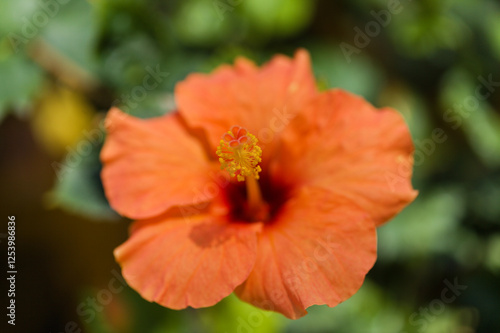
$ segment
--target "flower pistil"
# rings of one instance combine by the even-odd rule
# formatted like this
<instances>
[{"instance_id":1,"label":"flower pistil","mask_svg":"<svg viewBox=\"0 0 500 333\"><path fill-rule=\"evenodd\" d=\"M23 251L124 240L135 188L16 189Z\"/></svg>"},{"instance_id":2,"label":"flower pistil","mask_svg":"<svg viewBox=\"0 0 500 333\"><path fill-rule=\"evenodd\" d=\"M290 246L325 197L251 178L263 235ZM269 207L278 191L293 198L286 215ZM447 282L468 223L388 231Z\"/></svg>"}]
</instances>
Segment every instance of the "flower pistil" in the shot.
<instances>
[{"instance_id":1,"label":"flower pistil","mask_svg":"<svg viewBox=\"0 0 500 333\"><path fill-rule=\"evenodd\" d=\"M233 126L230 131L224 134L221 139L220 144L217 148L216 153L219 157L221 168L229 172L232 177L236 177L238 181L244 181L246 177L252 177L255 179L259 179L260 166L257 164L261 162L262 149L257 144L258 141L256 137L248 132L245 128L238 126Z\"/></svg>"},{"instance_id":2,"label":"flower pistil","mask_svg":"<svg viewBox=\"0 0 500 333\"><path fill-rule=\"evenodd\" d=\"M263 220L267 219L269 209L267 204L263 200L258 182L259 174L263 169L257 164L261 162L262 150L257 144L258 141L256 137L248 132L245 128L238 126L233 126L230 131L224 134L216 151L221 165L221 169L228 171L231 177L236 177L238 181L246 181L247 203L246 215L249 220Z\"/></svg>"}]
</instances>

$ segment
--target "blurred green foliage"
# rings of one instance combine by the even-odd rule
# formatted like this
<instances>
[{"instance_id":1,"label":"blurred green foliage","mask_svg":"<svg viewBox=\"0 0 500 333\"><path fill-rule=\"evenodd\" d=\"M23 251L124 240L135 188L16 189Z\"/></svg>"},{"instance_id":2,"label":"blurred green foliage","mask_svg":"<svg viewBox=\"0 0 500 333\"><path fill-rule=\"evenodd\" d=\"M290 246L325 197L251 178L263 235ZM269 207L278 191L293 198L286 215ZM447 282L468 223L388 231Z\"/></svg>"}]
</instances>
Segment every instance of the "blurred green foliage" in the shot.
<instances>
[{"instance_id":1,"label":"blurred green foliage","mask_svg":"<svg viewBox=\"0 0 500 333\"><path fill-rule=\"evenodd\" d=\"M385 18L387 24L376 23L383 11L388 12L389 1L233 0L98 0L50 1L25 0L3 2L0 16L0 121L11 113L30 122L41 112L41 101L59 85L71 90L92 106L96 121L91 129L101 131L103 114L115 103L138 117L156 116L174 109L173 91L176 83L189 73L197 71L207 72L243 54L261 64L277 52L291 54L299 47L306 47L311 53L315 73L320 89L340 87L361 95L378 106L393 106L403 114L424 160L415 167L414 185L420 192L418 199L390 223L379 229L379 259L359 293L334 309L321 306L312 307L307 317L291 322L278 315L263 312L237 300L233 295L210 309L173 311L148 303L129 290L115 299L116 304L84 328L90 332L141 332L363 332L399 333L406 332L499 332L500 324L493 309L499 309L500 245L500 27L500 4L494 0L422 1L400 1L398 13ZM71 164L65 154L49 151L54 160L54 188L46 197L48 205L56 205L93 219L115 221L117 216L107 205L99 179L101 138L92 143L88 154L78 153L78 144L89 139L82 134L76 142L59 144L63 152L75 152L79 163ZM457 278L469 288L438 315L415 324L410 318L442 295L443 281ZM141 95L135 89L142 86L144 77L157 68L166 74L155 88ZM69 119L67 124L33 124L35 132L54 141L52 126L72 126ZM431 147L425 145L437 127L445 132L446 140ZM359 30L369 37L366 46L355 45ZM370 21L381 26L376 36L367 35ZM340 44L345 43L358 50L347 57ZM485 99L477 98L478 85L482 95L489 93ZM480 77L494 82L486 87ZM483 291L485 286L493 286L493 291ZM62 111L52 108L55 117Z\"/></svg>"}]
</instances>

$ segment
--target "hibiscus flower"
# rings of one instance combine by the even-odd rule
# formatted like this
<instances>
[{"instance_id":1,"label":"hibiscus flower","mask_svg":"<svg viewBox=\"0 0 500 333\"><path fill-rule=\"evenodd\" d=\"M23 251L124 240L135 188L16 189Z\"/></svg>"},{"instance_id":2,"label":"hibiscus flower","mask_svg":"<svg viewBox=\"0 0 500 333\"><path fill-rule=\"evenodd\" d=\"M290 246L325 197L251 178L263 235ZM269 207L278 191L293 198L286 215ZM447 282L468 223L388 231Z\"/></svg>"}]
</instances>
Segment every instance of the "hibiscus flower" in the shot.
<instances>
[{"instance_id":1,"label":"hibiscus flower","mask_svg":"<svg viewBox=\"0 0 500 333\"><path fill-rule=\"evenodd\" d=\"M411 186L411 172L402 172L402 165L412 165L413 146L408 129L399 113L390 108L376 109L360 97L338 89L320 92L316 88L308 53L300 49L292 59L279 55L260 68L247 59L238 58L233 66L223 65L210 74L191 74L175 88L177 111L160 117L145 120L132 117L115 108L111 109L106 120L108 135L101 154L103 165L102 178L107 198L117 212L136 221L130 227L130 238L114 251L128 284L146 299L172 309L195 308L212 306L233 292L242 300L264 309L275 311L294 319L305 315L308 307L317 304L336 305L352 296L360 287L376 259L376 227L389 220L415 198L417 193Z\"/></svg>"}]
</instances>

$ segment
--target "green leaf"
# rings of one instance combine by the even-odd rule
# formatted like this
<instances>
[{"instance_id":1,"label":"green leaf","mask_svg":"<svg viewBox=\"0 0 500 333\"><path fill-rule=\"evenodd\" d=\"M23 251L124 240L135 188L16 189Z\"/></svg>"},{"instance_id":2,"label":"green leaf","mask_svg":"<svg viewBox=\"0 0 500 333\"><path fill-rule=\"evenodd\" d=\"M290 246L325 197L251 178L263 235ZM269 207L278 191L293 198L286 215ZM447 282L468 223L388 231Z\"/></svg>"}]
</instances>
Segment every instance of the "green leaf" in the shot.
<instances>
[{"instance_id":1,"label":"green leaf","mask_svg":"<svg viewBox=\"0 0 500 333\"><path fill-rule=\"evenodd\" d=\"M318 80L323 82L329 88L342 88L352 93L360 95L373 102L379 93L384 81L383 73L372 63L370 59L362 55L353 55L350 62L345 58L338 46L327 46L321 43L312 43L308 48L310 50L312 63L315 75Z\"/></svg>"},{"instance_id":2,"label":"green leaf","mask_svg":"<svg viewBox=\"0 0 500 333\"><path fill-rule=\"evenodd\" d=\"M500 13L491 10L488 14L487 19L482 21L483 26L490 41L490 44L497 59L500 60Z\"/></svg>"},{"instance_id":3,"label":"green leaf","mask_svg":"<svg viewBox=\"0 0 500 333\"><path fill-rule=\"evenodd\" d=\"M72 1L60 6L58 11L43 28L40 35L47 42L59 52L73 61L81 68L91 73L97 70L97 62L94 53L94 49L97 35L96 22L96 18L93 11L92 5L86 1Z\"/></svg>"},{"instance_id":4,"label":"green leaf","mask_svg":"<svg viewBox=\"0 0 500 333\"><path fill-rule=\"evenodd\" d=\"M22 54L14 55L4 57L0 57L0 71L1 75L0 86L0 122L8 111L12 110L19 115L24 115L29 109L32 100L41 86L43 75L42 71Z\"/></svg>"},{"instance_id":5,"label":"green leaf","mask_svg":"<svg viewBox=\"0 0 500 333\"><path fill-rule=\"evenodd\" d=\"M465 211L465 199L462 191L458 188L439 188L431 192L421 192L415 201L392 220L378 229L378 251L380 260L405 260L412 258L426 256L436 253L453 252L456 246L455 241L462 236L459 227L459 223Z\"/></svg>"},{"instance_id":6,"label":"green leaf","mask_svg":"<svg viewBox=\"0 0 500 333\"><path fill-rule=\"evenodd\" d=\"M500 273L500 235L496 234L491 236L488 243L488 248L485 263L486 267L487 267L493 272Z\"/></svg>"},{"instance_id":7,"label":"green leaf","mask_svg":"<svg viewBox=\"0 0 500 333\"><path fill-rule=\"evenodd\" d=\"M407 314L401 306L396 306L383 290L376 285L366 280L360 290L353 296L344 302L333 308L325 306L313 306L308 309L308 315L295 321L290 321L287 326L285 332L290 333L298 333L302 332L315 333L331 332L342 333L401 333Z\"/></svg>"},{"instance_id":8,"label":"green leaf","mask_svg":"<svg viewBox=\"0 0 500 333\"><path fill-rule=\"evenodd\" d=\"M52 167L57 177L57 181L54 187L48 194L46 198L49 205L62 208L77 214L93 219L114 221L118 219L118 215L111 209L105 197L104 192L100 178L101 164L99 160L99 154L102 143L103 133L99 132L101 136L90 137L81 141L67 154L63 162L53 162Z\"/></svg>"},{"instance_id":9,"label":"green leaf","mask_svg":"<svg viewBox=\"0 0 500 333\"><path fill-rule=\"evenodd\" d=\"M8 40L14 34L22 38L31 39L24 32L32 32L28 30L28 25L32 24L34 14L41 9L36 0L25 0L23 1L2 1L2 9L0 12L0 35L3 36L5 35Z\"/></svg>"},{"instance_id":10,"label":"green leaf","mask_svg":"<svg viewBox=\"0 0 500 333\"><path fill-rule=\"evenodd\" d=\"M261 34L279 37L287 37L292 36L303 30L310 22L313 16L315 6L315 2L310 0L277 0L273 1L261 0L255 0L251 1L242 1L242 15L248 19L254 30Z\"/></svg>"},{"instance_id":11,"label":"green leaf","mask_svg":"<svg viewBox=\"0 0 500 333\"><path fill-rule=\"evenodd\" d=\"M234 10L234 6L226 3L226 1L198 0L184 0L181 4L174 18L174 27L180 41L188 45L205 46L213 46L227 38L231 31L230 20L225 20L225 15L231 15Z\"/></svg>"},{"instance_id":12,"label":"green leaf","mask_svg":"<svg viewBox=\"0 0 500 333\"><path fill-rule=\"evenodd\" d=\"M450 72L443 80L443 89L441 93L441 101L446 110L443 119L450 124L451 128L455 130L459 129L463 130L472 148L486 165L492 167L500 165L500 116L493 111L487 103L487 99L491 94L485 86L483 86L483 81L488 81L491 77L496 83L499 80L491 74L478 76L475 80L468 75L463 69L457 69Z\"/></svg>"},{"instance_id":13,"label":"green leaf","mask_svg":"<svg viewBox=\"0 0 500 333\"><path fill-rule=\"evenodd\" d=\"M262 310L240 300L233 294L232 294L211 308L197 310L204 327L204 332L219 333L226 333L252 331L266 333L272 333L281 331L285 318L277 313Z\"/></svg>"}]
</instances>

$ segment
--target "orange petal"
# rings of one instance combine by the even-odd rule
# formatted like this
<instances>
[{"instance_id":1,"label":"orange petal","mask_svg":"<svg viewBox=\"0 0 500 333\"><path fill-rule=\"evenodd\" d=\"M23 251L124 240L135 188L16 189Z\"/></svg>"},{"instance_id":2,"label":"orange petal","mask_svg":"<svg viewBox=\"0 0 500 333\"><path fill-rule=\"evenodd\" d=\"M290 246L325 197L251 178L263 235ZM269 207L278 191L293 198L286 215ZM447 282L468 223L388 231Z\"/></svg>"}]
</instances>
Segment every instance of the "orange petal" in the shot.
<instances>
[{"instance_id":1,"label":"orange petal","mask_svg":"<svg viewBox=\"0 0 500 333\"><path fill-rule=\"evenodd\" d=\"M304 188L297 196L286 203L277 220L271 225L264 228L263 233L259 235L257 261L249 277L235 292L241 299L262 308L279 312L292 319L299 318L307 313L306 308L315 304L326 304L332 307L352 296L361 286L367 273L376 260L376 234L374 224L367 215L354 206L338 201L328 191L317 188Z\"/></svg>"},{"instance_id":2,"label":"orange petal","mask_svg":"<svg viewBox=\"0 0 500 333\"><path fill-rule=\"evenodd\" d=\"M398 112L389 108L377 109L361 98L341 90L332 90L322 94L304 110L303 114L297 118L284 135L286 143L282 153L273 170L278 173L290 183L301 185L318 185L358 205L371 215L377 225L384 223L400 211L416 197L417 193L413 188L411 182L414 148L410 134L404 120ZM279 169L278 165L287 165Z\"/></svg>"},{"instance_id":3,"label":"orange petal","mask_svg":"<svg viewBox=\"0 0 500 333\"><path fill-rule=\"evenodd\" d=\"M180 124L176 115L169 115L157 118L144 120L132 117L122 112L116 108L109 110L106 120L107 138L101 154L103 165L102 178L106 195L112 207L123 215L136 219L148 218L161 214L169 208L176 205L189 205L209 201L215 193L204 187L214 182L209 179L210 170L217 168L215 164L211 165L198 141L186 133Z\"/></svg>"},{"instance_id":4,"label":"orange petal","mask_svg":"<svg viewBox=\"0 0 500 333\"><path fill-rule=\"evenodd\" d=\"M256 136L261 146L271 145L291 120L316 93L315 83L311 68L309 56L306 50L299 50L293 59L282 56L276 56L259 70L248 60L241 58L237 60L234 67L223 65L209 75L199 74L192 74L176 86L175 94L179 111L191 127L201 127L205 129L210 143L214 150L218 145L222 134L226 132L234 125L245 127L251 133ZM264 155L271 154L271 149L266 149Z\"/></svg>"},{"instance_id":5,"label":"orange petal","mask_svg":"<svg viewBox=\"0 0 500 333\"><path fill-rule=\"evenodd\" d=\"M135 222L131 229L131 237L115 250L114 254L122 269L122 273L128 284L146 299L172 309L182 309L188 306L197 308L211 306L230 294L234 288L245 280L253 267L256 255L256 233L261 225L238 224L223 222L209 215L197 215L187 220L181 217L175 218L158 218L154 220Z\"/></svg>"}]
</instances>

